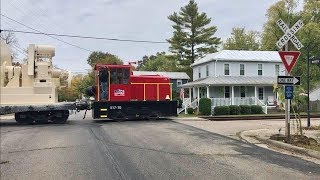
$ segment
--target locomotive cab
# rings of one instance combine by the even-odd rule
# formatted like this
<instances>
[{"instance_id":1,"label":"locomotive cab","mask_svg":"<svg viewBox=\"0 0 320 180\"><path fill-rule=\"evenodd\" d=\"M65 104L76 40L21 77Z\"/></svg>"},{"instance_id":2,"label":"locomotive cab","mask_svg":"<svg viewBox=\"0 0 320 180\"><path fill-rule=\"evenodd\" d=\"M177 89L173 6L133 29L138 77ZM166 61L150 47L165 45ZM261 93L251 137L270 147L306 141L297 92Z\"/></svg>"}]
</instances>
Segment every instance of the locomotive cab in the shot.
<instances>
[{"instance_id":1,"label":"locomotive cab","mask_svg":"<svg viewBox=\"0 0 320 180\"><path fill-rule=\"evenodd\" d=\"M127 65L97 65L95 69L96 69L96 79L97 85L96 83L97 90L95 98L95 101L129 101L130 99L130 69L131 67Z\"/></svg>"}]
</instances>

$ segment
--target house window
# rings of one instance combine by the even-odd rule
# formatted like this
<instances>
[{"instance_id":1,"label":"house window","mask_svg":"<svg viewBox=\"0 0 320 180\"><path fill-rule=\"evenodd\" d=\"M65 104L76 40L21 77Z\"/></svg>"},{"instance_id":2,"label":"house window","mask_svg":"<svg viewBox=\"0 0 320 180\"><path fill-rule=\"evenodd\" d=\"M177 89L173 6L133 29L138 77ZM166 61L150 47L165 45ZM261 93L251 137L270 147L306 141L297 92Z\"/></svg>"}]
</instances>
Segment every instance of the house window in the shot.
<instances>
[{"instance_id":1,"label":"house window","mask_svg":"<svg viewBox=\"0 0 320 180\"><path fill-rule=\"evenodd\" d=\"M240 64L240 75L242 75L242 77L245 73L245 69L243 68L245 68L244 65L245 64Z\"/></svg>"},{"instance_id":2,"label":"house window","mask_svg":"<svg viewBox=\"0 0 320 180\"><path fill-rule=\"evenodd\" d=\"M201 78L201 68L199 66L198 71L198 78Z\"/></svg>"},{"instance_id":3,"label":"house window","mask_svg":"<svg viewBox=\"0 0 320 180\"><path fill-rule=\"evenodd\" d=\"M177 81L177 86L180 87L178 86L182 85L182 81L183 80L179 79Z\"/></svg>"},{"instance_id":4,"label":"house window","mask_svg":"<svg viewBox=\"0 0 320 180\"><path fill-rule=\"evenodd\" d=\"M229 86L225 86L225 98L230 98L230 87Z\"/></svg>"},{"instance_id":5,"label":"house window","mask_svg":"<svg viewBox=\"0 0 320 180\"><path fill-rule=\"evenodd\" d=\"M224 64L224 75L230 75L229 64Z\"/></svg>"},{"instance_id":6,"label":"house window","mask_svg":"<svg viewBox=\"0 0 320 180\"><path fill-rule=\"evenodd\" d=\"M246 97L246 90L245 86L240 86L240 97Z\"/></svg>"},{"instance_id":7,"label":"house window","mask_svg":"<svg viewBox=\"0 0 320 180\"><path fill-rule=\"evenodd\" d=\"M206 75L208 78L209 74L209 65L206 65Z\"/></svg>"},{"instance_id":8,"label":"house window","mask_svg":"<svg viewBox=\"0 0 320 180\"><path fill-rule=\"evenodd\" d=\"M263 91L264 91L262 87L260 88L258 88L258 94L259 98L258 96L259 100L263 100L264 99L264 95Z\"/></svg>"},{"instance_id":9,"label":"house window","mask_svg":"<svg viewBox=\"0 0 320 180\"><path fill-rule=\"evenodd\" d=\"M279 67L280 69L279 65L275 65L275 75L279 75Z\"/></svg>"},{"instance_id":10,"label":"house window","mask_svg":"<svg viewBox=\"0 0 320 180\"><path fill-rule=\"evenodd\" d=\"M258 75L261 76L263 74L262 69L262 64L258 64Z\"/></svg>"}]
</instances>

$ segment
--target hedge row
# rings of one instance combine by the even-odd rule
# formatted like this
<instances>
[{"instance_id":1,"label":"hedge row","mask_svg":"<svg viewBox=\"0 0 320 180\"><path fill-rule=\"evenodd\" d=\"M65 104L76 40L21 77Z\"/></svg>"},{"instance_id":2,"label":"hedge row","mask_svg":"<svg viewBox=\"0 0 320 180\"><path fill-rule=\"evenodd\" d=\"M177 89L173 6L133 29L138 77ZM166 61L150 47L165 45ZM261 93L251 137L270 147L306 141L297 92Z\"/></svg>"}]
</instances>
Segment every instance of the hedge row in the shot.
<instances>
[{"instance_id":1,"label":"hedge row","mask_svg":"<svg viewBox=\"0 0 320 180\"><path fill-rule=\"evenodd\" d=\"M261 106L255 105L242 105L238 106L234 105L229 105L231 106L218 106L214 108L214 115L232 115L249 114L263 114L263 110Z\"/></svg>"}]
</instances>

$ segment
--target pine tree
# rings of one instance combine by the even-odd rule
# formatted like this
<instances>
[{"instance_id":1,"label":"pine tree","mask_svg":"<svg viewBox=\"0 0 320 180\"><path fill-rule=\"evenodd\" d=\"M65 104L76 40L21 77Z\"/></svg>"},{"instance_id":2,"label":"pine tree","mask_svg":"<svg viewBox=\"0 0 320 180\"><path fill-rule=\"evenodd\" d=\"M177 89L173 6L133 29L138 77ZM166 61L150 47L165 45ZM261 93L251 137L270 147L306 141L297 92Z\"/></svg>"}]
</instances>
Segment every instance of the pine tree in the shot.
<instances>
[{"instance_id":1,"label":"pine tree","mask_svg":"<svg viewBox=\"0 0 320 180\"><path fill-rule=\"evenodd\" d=\"M194 0L190 0L188 4L181 8L179 13L175 12L167 17L175 24L171 26L174 28L173 36L167 41L171 44L169 50L179 56L181 61L180 65L187 66L195 62L196 59L203 57L207 54L216 52L218 46L221 42L220 38L215 37L214 35L217 30L217 26L208 26L211 22L211 18L207 17L206 13L199 13L197 4Z\"/></svg>"}]
</instances>

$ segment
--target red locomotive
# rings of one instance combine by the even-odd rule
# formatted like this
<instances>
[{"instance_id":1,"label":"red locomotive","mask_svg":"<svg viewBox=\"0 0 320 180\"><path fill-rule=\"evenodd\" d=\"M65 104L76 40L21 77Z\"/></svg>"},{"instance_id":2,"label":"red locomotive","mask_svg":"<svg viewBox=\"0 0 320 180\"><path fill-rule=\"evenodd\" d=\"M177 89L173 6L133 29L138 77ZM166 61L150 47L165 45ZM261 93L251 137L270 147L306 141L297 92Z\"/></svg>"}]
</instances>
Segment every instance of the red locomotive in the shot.
<instances>
[{"instance_id":1,"label":"red locomotive","mask_svg":"<svg viewBox=\"0 0 320 180\"><path fill-rule=\"evenodd\" d=\"M97 64L94 67L96 82L95 86L87 94L95 97L92 107L93 111L92 115L94 119L104 118L117 119L153 118L169 116L177 116L177 101L172 101L172 93L170 79L162 76L136 76L132 75L131 66L129 65L119 65Z\"/></svg>"}]
</instances>

